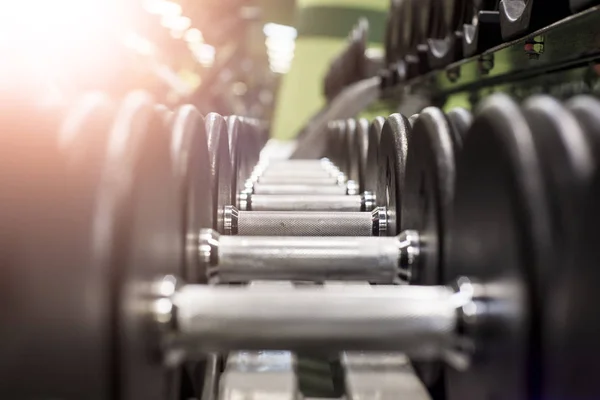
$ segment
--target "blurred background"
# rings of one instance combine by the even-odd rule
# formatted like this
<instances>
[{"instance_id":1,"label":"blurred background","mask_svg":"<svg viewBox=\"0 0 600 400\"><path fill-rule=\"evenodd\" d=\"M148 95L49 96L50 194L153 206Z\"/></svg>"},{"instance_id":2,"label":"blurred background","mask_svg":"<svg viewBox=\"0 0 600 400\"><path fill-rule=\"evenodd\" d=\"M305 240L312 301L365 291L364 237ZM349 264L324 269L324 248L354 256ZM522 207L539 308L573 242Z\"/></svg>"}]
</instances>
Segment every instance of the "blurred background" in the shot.
<instances>
[{"instance_id":1,"label":"blurred background","mask_svg":"<svg viewBox=\"0 0 600 400\"><path fill-rule=\"evenodd\" d=\"M84 92L97 89L119 96L133 89L144 89L152 93L157 101L171 108L181 103L193 103L203 114L212 111L225 115L235 114L260 119L269 127L272 136L284 139L292 137L326 101L323 79L330 65L349 43L348 33L361 17L369 26L367 53L374 59L381 58L386 13L389 6L389 0L66 0L21 0L2 2L0 16L0 57L11 62L0 62L0 91L18 93L24 96L35 94L36 101L60 104L69 102Z\"/></svg>"}]
</instances>

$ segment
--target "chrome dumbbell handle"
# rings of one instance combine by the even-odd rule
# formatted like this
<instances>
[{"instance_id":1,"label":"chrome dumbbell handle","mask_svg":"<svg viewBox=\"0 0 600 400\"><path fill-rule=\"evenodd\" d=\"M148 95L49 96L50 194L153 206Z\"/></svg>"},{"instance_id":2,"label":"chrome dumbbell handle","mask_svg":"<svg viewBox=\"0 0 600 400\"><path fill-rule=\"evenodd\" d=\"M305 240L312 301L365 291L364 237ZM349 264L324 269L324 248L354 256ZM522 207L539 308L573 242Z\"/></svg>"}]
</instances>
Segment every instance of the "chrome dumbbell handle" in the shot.
<instances>
[{"instance_id":1,"label":"chrome dumbbell handle","mask_svg":"<svg viewBox=\"0 0 600 400\"><path fill-rule=\"evenodd\" d=\"M358 194L358 185L353 181L349 180L345 184L327 185L292 184L263 184L259 182L253 182L250 180L246 182L244 191L252 194L271 195L276 195L289 194L294 195L298 194L331 195L354 195Z\"/></svg>"},{"instance_id":2,"label":"chrome dumbbell handle","mask_svg":"<svg viewBox=\"0 0 600 400\"><path fill-rule=\"evenodd\" d=\"M224 214L224 234L231 235L270 236L383 236L387 231L387 215L385 208L377 208L371 212L316 212L274 211L239 211L232 206L226 206Z\"/></svg>"},{"instance_id":3,"label":"chrome dumbbell handle","mask_svg":"<svg viewBox=\"0 0 600 400\"><path fill-rule=\"evenodd\" d=\"M368 351L394 351L403 352L416 359L430 360L442 357L453 348L464 323L473 319L464 315L464 309L482 299L476 298L472 283L463 281L457 290L444 286L369 286L348 288L344 286L300 286L291 290L285 287L267 286L260 290L252 290L245 287L223 286L185 285L177 289L172 284L173 292L155 299L154 318L165 333L167 351L193 358L208 352L227 352L240 349L259 350L318 351L322 353L336 353L347 350Z\"/></svg>"},{"instance_id":4,"label":"chrome dumbbell handle","mask_svg":"<svg viewBox=\"0 0 600 400\"><path fill-rule=\"evenodd\" d=\"M210 229L203 229L199 235L199 263L193 276L205 276L207 281L215 283L239 283L260 280L280 280L322 282L329 280L350 281L363 281L382 284L408 283L418 258L418 238L409 231L395 237L279 237L257 236L223 236Z\"/></svg>"},{"instance_id":5,"label":"chrome dumbbell handle","mask_svg":"<svg viewBox=\"0 0 600 400\"><path fill-rule=\"evenodd\" d=\"M363 281L381 284L401 283L400 272L400 261L403 250L397 237L374 238L370 237L274 237L252 236L223 236L211 230L203 230L200 236L202 253L199 273L206 274L210 283L243 283L253 281L279 280L321 282L332 280L347 281Z\"/></svg>"},{"instance_id":6,"label":"chrome dumbbell handle","mask_svg":"<svg viewBox=\"0 0 600 400\"><path fill-rule=\"evenodd\" d=\"M289 195L255 195L249 192L244 191L238 195L238 204L241 211L345 211L371 211L375 208L376 202L375 195L371 192L365 192L360 195L317 195L311 194Z\"/></svg>"}]
</instances>

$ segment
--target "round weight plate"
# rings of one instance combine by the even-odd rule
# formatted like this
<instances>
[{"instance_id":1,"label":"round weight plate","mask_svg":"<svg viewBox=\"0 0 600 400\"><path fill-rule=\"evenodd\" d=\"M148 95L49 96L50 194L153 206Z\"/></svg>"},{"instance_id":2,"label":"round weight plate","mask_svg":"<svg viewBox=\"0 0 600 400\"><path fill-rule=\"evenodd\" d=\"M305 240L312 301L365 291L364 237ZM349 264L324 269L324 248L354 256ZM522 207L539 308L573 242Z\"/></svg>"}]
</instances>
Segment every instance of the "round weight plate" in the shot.
<instances>
[{"instance_id":1,"label":"round weight plate","mask_svg":"<svg viewBox=\"0 0 600 400\"><path fill-rule=\"evenodd\" d=\"M452 130L445 115L439 108L430 107L423 110L414 122L406 161L404 189L402 195L401 225L402 230L411 229L417 230L422 238L423 250L413 271L411 283L421 285L434 285L447 283L443 278L444 242L448 218L454 195L455 171L455 151ZM423 382L433 391L439 391L442 386L441 377L442 366L438 363L415 363L415 367Z\"/></svg>"},{"instance_id":2,"label":"round weight plate","mask_svg":"<svg viewBox=\"0 0 600 400\"><path fill-rule=\"evenodd\" d=\"M345 138L344 129L344 125L343 121L336 120L329 123L328 126L328 146L327 157L332 161L335 166L345 173L346 173L343 163L344 161L343 156L343 152L346 148L344 138Z\"/></svg>"},{"instance_id":3,"label":"round weight plate","mask_svg":"<svg viewBox=\"0 0 600 400\"><path fill-rule=\"evenodd\" d=\"M357 182L359 183L360 193L362 193L365 189L365 179L367 167L367 157L369 138L369 124L368 120L364 118L361 118L356 121L356 132L354 140L355 152L358 158L358 175Z\"/></svg>"},{"instance_id":4,"label":"round weight plate","mask_svg":"<svg viewBox=\"0 0 600 400\"><path fill-rule=\"evenodd\" d=\"M394 236L397 234L401 219L401 194L403 193L405 165L409 138L411 129L408 120L400 114L395 113L389 116L383 126L379 144L379 165L376 195L378 205L386 207L388 215L388 236Z\"/></svg>"},{"instance_id":5,"label":"round weight plate","mask_svg":"<svg viewBox=\"0 0 600 400\"><path fill-rule=\"evenodd\" d=\"M353 119L347 119L345 122L345 132L346 136L345 141L346 149L345 154L347 173L348 179L352 180L355 182L359 182L360 154L355 144L357 133L357 121Z\"/></svg>"},{"instance_id":6,"label":"round weight plate","mask_svg":"<svg viewBox=\"0 0 600 400\"><path fill-rule=\"evenodd\" d=\"M545 340L548 351L544 353L547 361L544 398L559 399L563 398L584 399L591 399L600 397L600 391L596 376L584 372L596 370L599 366L597 334L600 328L600 321L596 306L599 294L598 288L599 274L598 263L599 259L597 233L600 220L598 210L600 194L600 103L596 99L585 96L575 98L568 103L568 107L586 134L587 144L580 141L571 142L578 139L578 130L571 128L563 139L571 150L570 166L575 165L588 169L589 157L586 153L591 151L594 170L594 174L587 183L581 205L575 210L574 197L571 201L570 213L565 213L563 219L571 217L570 221L564 221L569 242L561 247L569 251L565 255L568 261L556 271L556 279L549 280L549 286L547 292L552 294L548 299L547 311L549 315L542 332L549 330ZM563 193L561 201L568 200L569 193ZM562 256L557 263L566 259ZM571 130L576 134L571 137ZM576 227L575 233L570 229Z\"/></svg>"},{"instance_id":7,"label":"round weight plate","mask_svg":"<svg viewBox=\"0 0 600 400\"><path fill-rule=\"evenodd\" d=\"M171 135L171 153L175 175L181 195L182 204L181 211L182 224L184 264L180 273L187 283L206 283L206 275L197 269L199 264L197 246L198 234L201 228L210 228L214 227L213 197L207 137L205 130L204 121L200 113L192 105L185 105L178 108L174 114Z\"/></svg>"},{"instance_id":8,"label":"round weight plate","mask_svg":"<svg viewBox=\"0 0 600 400\"><path fill-rule=\"evenodd\" d=\"M102 246L93 239L94 211L96 198L93 189L98 184L100 167L103 160L98 155L106 148L106 138L113 116L113 108L108 99L100 95L90 95L81 99L74 108L68 111L63 126L59 128L62 114L51 110L41 110L18 101L6 102L0 117L0 239L0 300L8 307L3 307L0 335L0 398L90 398L90 393L99 398L111 398L110 344L111 322L109 310L109 291L110 261L103 257Z\"/></svg>"},{"instance_id":9,"label":"round weight plate","mask_svg":"<svg viewBox=\"0 0 600 400\"><path fill-rule=\"evenodd\" d=\"M444 273L449 280L462 276L472 277L490 290L485 321L476 326L465 326L467 335L473 339L476 352L466 373L449 368L446 375L449 399L479 398L516 399L539 398L536 394L539 383L539 298L540 282L549 278L548 274L544 274L543 267L551 263L552 248L550 215L543 174L532 131L517 104L504 95L494 95L485 100L464 141L463 147L457 159L455 195L452 216L446 242Z\"/></svg>"},{"instance_id":10,"label":"round weight plate","mask_svg":"<svg viewBox=\"0 0 600 400\"><path fill-rule=\"evenodd\" d=\"M245 118L240 117L236 117L241 126L240 129L240 134L243 135L245 144L244 151L248 170L243 177L244 181L250 177L253 169L257 164L259 162L261 149L262 145L256 131L256 127L248 122Z\"/></svg>"},{"instance_id":11,"label":"round weight plate","mask_svg":"<svg viewBox=\"0 0 600 400\"><path fill-rule=\"evenodd\" d=\"M232 176L233 197L242 190L244 185L244 179L241 171L244 161L242 160L243 154L243 139L240 134L240 124L236 116L229 116L225 118L227 124L228 138L228 144L230 156Z\"/></svg>"},{"instance_id":12,"label":"round weight plate","mask_svg":"<svg viewBox=\"0 0 600 400\"><path fill-rule=\"evenodd\" d=\"M448 121L452 129L451 130L455 150L459 150L462 146L463 141L466 134L472 123L473 117L470 111L463 108L457 107L450 110L447 114Z\"/></svg>"},{"instance_id":13,"label":"round weight plate","mask_svg":"<svg viewBox=\"0 0 600 400\"><path fill-rule=\"evenodd\" d=\"M410 145L406 160L404 190L402 191L401 230L412 229L419 231L423 238L424 251L411 279L413 283L421 285L436 285L444 282L442 268L444 235L449 211L453 200L455 176L455 154L451 128L445 115L439 108L428 107L420 113L414 124Z\"/></svg>"},{"instance_id":14,"label":"round weight plate","mask_svg":"<svg viewBox=\"0 0 600 400\"><path fill-rule=\"evenodd\" d=\"M116 340L113 376L116 380L114 388L122 399L160 399L168 385L163 364L149 357L149 352L156 339L149 328L149 316L140 306L147 298L148 292L143 290L158 277L168 274L177 275L181 269L182 261L181 191L174 173L171 152L171 139L155 112L150 97L139 91L126 96L120 107L110 133L101 181L95 194L98 202L94 229L96 242L111 258L106 260L112 267L113 296L115 317L113 331Z\"/></svg>"},{"instance_id":15,"label":"round weight plate","mask_svg":"<svg viewBox=\"0 0 600 400\"><path fill-rule=\"evenodd\" d=\"M213 196L213 220L215 223L215 229L222 234L223 231L223 215L225 206L234 204L233 174L229 148L229 138L226 121L223 117L216 113L209 113L205 118L205 126L207 135L210 161L210 166Z\"/></svg>"},{"instance_id":16,"label":"round weight plate","mask_svg":"<svg viewBox=\"0 0 600 400\"><path fill-rule=\"evenodd\" d=\"M415 51L416 47L425 38L419 37L419 24L421 20L420 17L419 10L421 6L421 0L402 0L399 5L398 12L400 16L400 27L399 51L402 56L409 54Z\"/></svg>"},{"instance_id":17,"label":"round weight plate","mask_svg":"<svg viewBox=\"0 0 600 400\"><path fill-rule=\"evenodd\" d=\"M398 40L399 42L400 36L401 21L399 18L399 10L400 0L392 0L390 3L390 9L387 16L385 35L385 57L386 65L392 65L399 61Z\"/></svg>"},{"instance_id":18,"label":"round weight plate","mask_svg":"<svg viewBox=\"0 0 600 400\"><path fill-rule=\"evenodd\" d=\"M366 161L366 165L364 183L364 190L376 193L377 189L377 184L379 176L379 143L383 126L385 123L385 117L378 116L370 123L368 133L368 147Z\"/></svg>"}]
</instances>

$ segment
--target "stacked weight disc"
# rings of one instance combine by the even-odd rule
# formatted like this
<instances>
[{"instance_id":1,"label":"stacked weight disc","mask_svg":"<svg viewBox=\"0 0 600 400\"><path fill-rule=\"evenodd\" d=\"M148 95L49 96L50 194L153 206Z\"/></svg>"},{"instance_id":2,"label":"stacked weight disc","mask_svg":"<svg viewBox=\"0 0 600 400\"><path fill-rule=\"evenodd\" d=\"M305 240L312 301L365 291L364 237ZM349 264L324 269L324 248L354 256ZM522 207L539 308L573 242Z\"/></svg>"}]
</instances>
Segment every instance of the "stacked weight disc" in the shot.
<instances>
[{"instance_id":1,"label":"stacked weight disc","mask_svg":"<svg viewBox=\"0 0 600 400\"><path fill-rule=\"evenodd\" d=\"M330 124L328 158L317 160L265 160L258 157L265 142L258 122L234 116L202 115L190 104L171 110L156 105L148 94L136 92L118 102L98 93L86 96L68 109L46 109L29 99L10 103L11 111L0 116L0 246L3 322L0 338L0 398L133 399L232 398L262 396L295 399L308 393L324 397L367 398L378 392L384 398L485 399L598 398L595 376L578 373L598 367L598 252L594 232L598 221L600 102L583 96L563 104L548 96L533 97L521 105L502 95L487 97L473 117L467 110L429 107L409 119L397 113L384 118L335 121ZM327 381L334 390L309 392L301 381L307 377Z\"/></svg>"}]
</instances>

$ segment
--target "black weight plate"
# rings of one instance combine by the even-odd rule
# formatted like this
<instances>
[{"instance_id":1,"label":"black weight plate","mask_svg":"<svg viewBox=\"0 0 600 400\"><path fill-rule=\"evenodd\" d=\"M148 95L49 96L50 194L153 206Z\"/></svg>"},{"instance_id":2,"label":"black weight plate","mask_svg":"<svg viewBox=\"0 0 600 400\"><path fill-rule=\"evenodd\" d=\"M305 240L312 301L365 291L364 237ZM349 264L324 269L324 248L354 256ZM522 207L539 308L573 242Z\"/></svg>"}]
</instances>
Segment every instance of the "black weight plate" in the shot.
<instances>
[{"instance_id":1,"label":"black weight plate","mask_svg":"<svg viewBox=\"0 0 600 400\"><path fill-rule=\"evenodd\" d=\"M402 57L415 52L417 46L423 38L419 37L420 29L421 16L419 12L421 5L421 0L402 0L399 5L398 12L400 16L400 28L399 51Z\"/></svg>"},{"instance_id":2,"label":"black weight plate","mask_svg":"<svg viewBox=\"0 0 600 400\"><path fill-rule=\"evenodd\" d=\"M343 153L346 148L345 141L345 125L343 121L338 120L328 123L328 146L327 157L332 161L335 166L345 173Z\"/></svg>"},{"instance_id":3,"label":"black weight plate","mask_svg":"<svg viewBox=\"0 0 600 400\"><path fill-rule=\"evenodd\" d=\"M600 194L600 103L595 99L584 95L569 101L568 108L575 116L586 135L587 143L572 143L573 138L570 134L563 139L570 144L572 160L571 164L587 167L590 161L585 152L591 152L594 171L584 191L583 200L578 210L573 209L575 205L571 198L571 214L564 214L565 218L572 217L564 223L569 229L568 233L572 234L571 227L576 226L575 234L569 237L567 261L550 282L552 286L547 289L553 294L548 300L548 325L544 329L551 329L546 338L548 353L546 363L545 398L556 399L594 399L600 397L600 389L596 375L589 371L597 371L599 367L598 333L600 329L600 314L597 308L598 300L599 260L597 232L600 220L598 210ZM563 199L568 201L568 193L564 193Z\"/></svg>"},{"instance_id":4,"label":"black weight plate","mask_svg":"<svg viewBox=\"0 0 600 400\"><path fill-rule=\"evenodd\" d=\"M387 17L384 43L385 47L385 57L386 65L392 65L399 61L398 43L400 34L401 22L399 18L399 8L400 0L390 0L390 8Z\"/></svg>"},{"instance_id":5,"label":"black weight plate","mask_svg":"<svg viewBox=\"0 0 600 400\"><path fill-rule=\"evenodd\" d=\"M411 130L410 124L406 118L400 114L396 113L389 116L383 126L379 144L379 161L378 180L376 194L378 206L383 206L387 208L388 218L388 236L395 236L400 226L401 217L401 197L403 192L405 167L408 144Z\"/></svg>"},{"instance_id":6,"label":"black weight plate","mask_svg":"<svg viewBox=\"0 0 600 400\"><path fill-rule=\"evenodd\" d=\"M228 144L230 156L232 175L233 181L232 179L233 195L235 195L240 192L244 184L244 180L241 169L243 166L243 138L240 134L240 123L236 116L227 116L225 119L227 124L228 138Z\"/></svg>"},{"instance_id":7,"label":"black weight plate","mask_svg":"<svg viewBox=\"0 0 600 400\"><path fill-rule=\"evenodd\" d=\"M401 230L414 229L420 232L423 238L424 251L415 270L412 283L422 285L435 285L444 282L442 267L444 234L446 230L447 220L454 195L455 169L455 150L452 129L445 115L439 108L429 107L421 112L413 125L410 145L406 160L404 189L402 193Z\"/></svg>"},{"instance_id":8,"label":"black weight plate","mask_svg":"<svg viewBox=\"0 0 600 400\"><path fill-rule=\"evenodd\" d=\"M175 175L181 195L182 205L181 209L184 264L180 273L187 283L206 283L206 275L197 268L199 264L197 246L198 234L201 228L212 228L214 223L212 182L211 178L207 136L205 131L204 120L199 112L192 105L185 105L178 108L174 114L171 135L171 153Z\"/></svg>"},{"instance_id":9,"label":"black weight plate","mask_svg":"<svg viewBox=\"0 0 600 400\"><path fill-rule=\"evenodd\" d=\"M106 140L113 117L113 107L108 99L100 95L89 95L80 99L75 107L68 111L61 128L62 113L51 110L41 110L32 105L14 100L5 103L0 118L0 220L0 299L4 305L2 315L3 327L0 331L0 399L78 398L105 399L111 398L110 343L111 322L109 310L109 291L110 261L103 257L102 246L94 240L95 206L96 197L93 190L98 184Z\"/></svg>"},{"instance_id":10,"label":"black weight plate","mask_svg":"<svg viewBox=\"0 0 600 400\"><path fill-rule=\"evenodd\" d=\"M238 121L240 125L240 133L243 137L244 146L243 150L248 170L241 174L244 181L249 178L254 168L259 161L262 144L260 142L258 135L255 131L256 128L252 125L248 123L246 119L242 117L235 117Z\"/></svg>"},{"instance_id":11,"label":"black weight plate","mask_svg":"<svg viewBox=\"0 0 600 400\"><path fill-rule=\"evenodd\" d=\"M379 143L383 126L385 123L385 117L378 116L371 121L368 132L368 145L364 183L364 190L366 190L376 194L379 176Z\"/></svg>"},{"instance_id":12,"label":"black weight plate","mask_svg":"<svg viewBox=\"0 0 600 400\"><path fill-rule=\"evenodd\" d=\"M413 271L410 283L421 285L436 285L446 283L443 273L444 248L445 234L454 194L455 172L455 149L452 128L443 112L439 108L429 107L422 111L414 122L406 161L404 189L402 195L401 225L402 230L411 229L417 230L422 238L421 243L423 250ZM415 368L423 381L432 392L439 392L442 386L441 377L442 366L437 363L415 363Z\"/></svg>"},{"instance_id":13,"label":"black weight plate","mask_svg":"<svg viewBox=\"0 0 600 400\"><path fill-rule=\"evenodd\" d=\"M464 23L468 21L469 16L468 15L470 10L468 10L470 0L442 0L443 14L444 18L443 20L445 27L445 32L448 33L461 30Z\"/></svg>"},{"instance_id":14,"label":"black weight plate","mask_svg":"<svg viewBox=\"0 0 600 400\"><path fill-rule=\"evenodd\" d=\"M365 189L365 179L367 167L367 156L369 140L369 122L366 118L361 118L356 121L356 134L354 139L355 153L359 159L358 166L358 182L361 194Z\"/></svg>"},{"instance_id":15,"label":"black weight plate","mask_svg":"<svg viewBox=\"0 0 600 400\"><path fill-rule=\"evenodd\" d=\"M113 368L116 391L121 399L162 399L168 385L164 367L159 360L153 360L149 353L152 345L157 345L149 327L149 316L139 308L147 298L142 288L147 287L158 277L168 274L176 275L181 271L182 259L181 193L174 173L170 149L171 139L153 108L153 104L149 96L141 92L135 92L128 95L121 104L110 133L101 181L95 194L98 202L95 223L96 243L109 254L113 274L112 278L115 319L114 334L116 339Z\"/></svg>"},{"instance_id":16,"label":"black weight plate","mask_svg":"<svg viewBox=\"0 0 600 400\"><path fill-rule=\"evenodd\" d=\"M465 331L473 340L476 351L466 372L458 372L450 367L446 374L449 399L525 399L538 398L539 378L539 301L540 281L552 277L544 272L544 267L552 262L550 213L542 168L538 155L532 131L517 104L504 95L492 95L483 102L464 141L462 150L457 158L455 196L446 244L445 276L450 280L464 275L477 280L490 289L485 322L475 327L467 326Z\"/></svg>"},{"instance_id":17,"label":"black weight plate","mask_svg":"<svg viewBox=\"0 0 600 400\"><path fill-rule=\"evenodd\" d=\"M359 181L359 172L360 156L355 145L357 132L357 121L354 119L347 119L345 122L345 135L346 133L345 143L346 147L345 152L345 163L347 170L347 178L358 183Z\"/></svg>"},{"instance_id":18,"label":"black weight plate","mask_svg":"<svg viewBox=\"0 0 600 400\"><path fill-rule=\"evenodd\" d=\"M205 118L205 126L207 135L210 161L210 166L213 196L213 220L215 223L215 229L219 232L223 233L223 214L225 206L234 204L233 175L229 147L229 138L226 121L223 117L216 113L208 113Z\"/></svg>"},{"instance_id":19,"label":"black weight plate","mask_svg":"<svg viewBox=\"0 0 600 400\"><path fill-rule=\"evenodd\" d=\"M463 141L466 134L472 123L473 117L470 111L463 108L458 107L450 110L447 114L447 118L451 128L452 137L455 148L455 151L458 151L462 146Z\"/></svg>"}]
</instances>

